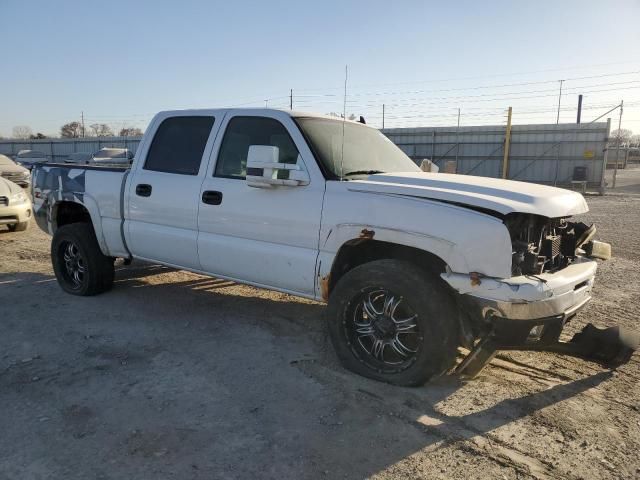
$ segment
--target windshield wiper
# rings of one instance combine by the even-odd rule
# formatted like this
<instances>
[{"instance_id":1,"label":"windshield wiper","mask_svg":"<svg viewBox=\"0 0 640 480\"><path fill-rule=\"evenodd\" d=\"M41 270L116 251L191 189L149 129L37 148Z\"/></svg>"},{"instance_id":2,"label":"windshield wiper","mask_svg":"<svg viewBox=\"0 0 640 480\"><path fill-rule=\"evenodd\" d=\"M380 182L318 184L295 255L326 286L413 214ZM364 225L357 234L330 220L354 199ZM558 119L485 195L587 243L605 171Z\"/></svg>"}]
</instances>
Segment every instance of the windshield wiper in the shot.
<instances>
[{"instance_id":1,"label":"windshield wiper","mask_svg":"<svg viewBox=\"0 0 640 480\"><path fill-rule=\"evenodd\" d=\"M379 174L386 173L386 172L378 170L355 170L357 171L352 171L345 174L342 176L360 175L364 175Z\"/></svg>"}]
</instances>

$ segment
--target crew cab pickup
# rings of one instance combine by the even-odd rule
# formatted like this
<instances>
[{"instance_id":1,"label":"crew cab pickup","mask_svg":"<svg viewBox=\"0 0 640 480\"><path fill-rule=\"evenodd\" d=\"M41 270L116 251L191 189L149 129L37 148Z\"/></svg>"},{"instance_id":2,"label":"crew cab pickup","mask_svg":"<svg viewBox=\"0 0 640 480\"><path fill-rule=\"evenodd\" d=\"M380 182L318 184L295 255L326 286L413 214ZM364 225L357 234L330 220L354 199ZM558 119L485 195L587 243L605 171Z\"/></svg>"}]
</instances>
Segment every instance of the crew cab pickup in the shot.
<instances>
[{"instance_id":1,"label":"crew cab pickup","mask_svg":"<svg viewBox=\"0 0 640 480\"><path fill-rule=\"evenodd\" d=\"M589 210L583 196L572 191L529 183L451 174L425 173L380 131L361 123L308 114L265 109L217 109L161 112L154 117L128 169L57 164L35 165L32 189L34 211L39 226L53 236L51 254L55 275L63 290L74 295L94 295L112 288L115 258L136 259L167 265L328 303L328 327L336 352L346 367L368 377L401 385L417 385L454 367L459 346L471 351L457 369L473 377L499 348L552 350L581 355L586 352L558 339L565 323L590 301L598 258L609 258L610 245L592 240L596 229L574 218ZM629 348L608 356L609 360L624 361L630 354Z\"/></svg>"}]
</instances>

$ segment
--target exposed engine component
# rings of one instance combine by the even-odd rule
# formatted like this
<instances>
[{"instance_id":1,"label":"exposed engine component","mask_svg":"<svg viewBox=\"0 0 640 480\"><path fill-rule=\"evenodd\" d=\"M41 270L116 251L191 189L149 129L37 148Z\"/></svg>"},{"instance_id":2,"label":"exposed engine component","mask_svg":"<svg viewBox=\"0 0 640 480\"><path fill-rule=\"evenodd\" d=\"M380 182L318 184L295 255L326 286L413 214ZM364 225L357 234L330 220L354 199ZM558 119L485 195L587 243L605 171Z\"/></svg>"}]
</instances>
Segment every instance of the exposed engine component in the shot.
<instances>
[{"instance_id":1,"label":"exposed engine component","mask_svg":"<svg viewBox=\"0 0 640 480\"><path fill-rule=\"evenodd\" d=\"M585 224L581 222L571 222L564 218L550 219L542 216L523 214L510 214L505 217L505 223L510 233L513 247L512 254L512 275L535 275L547 272L552 272L564 268L575 260L576 250L592 239L595 234L595 226Z\"/></svg>"}]
</instances>

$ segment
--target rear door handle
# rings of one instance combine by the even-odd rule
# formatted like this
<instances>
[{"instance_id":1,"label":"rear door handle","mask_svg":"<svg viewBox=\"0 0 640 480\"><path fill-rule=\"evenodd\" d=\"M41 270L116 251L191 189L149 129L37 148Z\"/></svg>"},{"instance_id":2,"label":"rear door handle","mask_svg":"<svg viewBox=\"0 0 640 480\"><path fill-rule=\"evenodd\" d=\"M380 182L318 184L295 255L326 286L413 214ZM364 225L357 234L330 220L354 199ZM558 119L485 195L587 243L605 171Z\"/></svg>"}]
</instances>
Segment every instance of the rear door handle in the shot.
<instances>
[{"instance_id":1,"label":"rear door handle","mask_svg":"<svg viewBox=\"0 0 640 480\"><path fill-rule=\"evenodd\" d=\"M202 194L202 202L207 204L214 205L220 205L222 201L223 195L220 191L204 191Z\"/></svg>"},{"instance_id":2,"label":"rear door handle","mask_svg":"<svg viewBox=\"0 0 640 480\"><path fill-rule=\"evenodd\" d=\"M151 195L152 191L152 186L148 184L138 184L136 187L136 195L144 197L148 197Z\"/></svg>"}]
</instances>

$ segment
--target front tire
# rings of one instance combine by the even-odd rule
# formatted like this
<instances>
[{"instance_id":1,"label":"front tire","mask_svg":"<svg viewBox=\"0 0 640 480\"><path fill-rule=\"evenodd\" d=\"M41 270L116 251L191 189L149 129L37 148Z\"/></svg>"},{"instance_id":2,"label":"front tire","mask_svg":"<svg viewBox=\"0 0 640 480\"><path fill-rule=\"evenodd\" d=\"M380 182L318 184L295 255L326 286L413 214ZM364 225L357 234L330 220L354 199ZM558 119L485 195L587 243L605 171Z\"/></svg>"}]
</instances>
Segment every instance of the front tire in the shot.
<instances>
[{"instance_id":1,"label":"front tire","mask_svg":"<svg viewBox=\"0 0 640 480\"><path fill-rule=\"evenodd\" d=\"M111 288L114 280L114 259L106 256L100 250L92 225L85 223L73 223L58 228L54 235L51 246L51 255L54 272L59 284L64 291L73 295L90 296L105 292Z\"/></svg>"},{"instance_id":2,"label":"front tire","mask_svg":"<svg viewBox=\"0 0 640 480\"><path fill-rule=\"evenodd\" d=\"M458 344L458 326L454 301L439 279L405 261L386 259L367 263L354 268L341 278L331 293L327 310L330 336L337 354L344 366L355 373L383 382L404 386L418 386L454 366Z\"/></svg>"}]
</instances>

